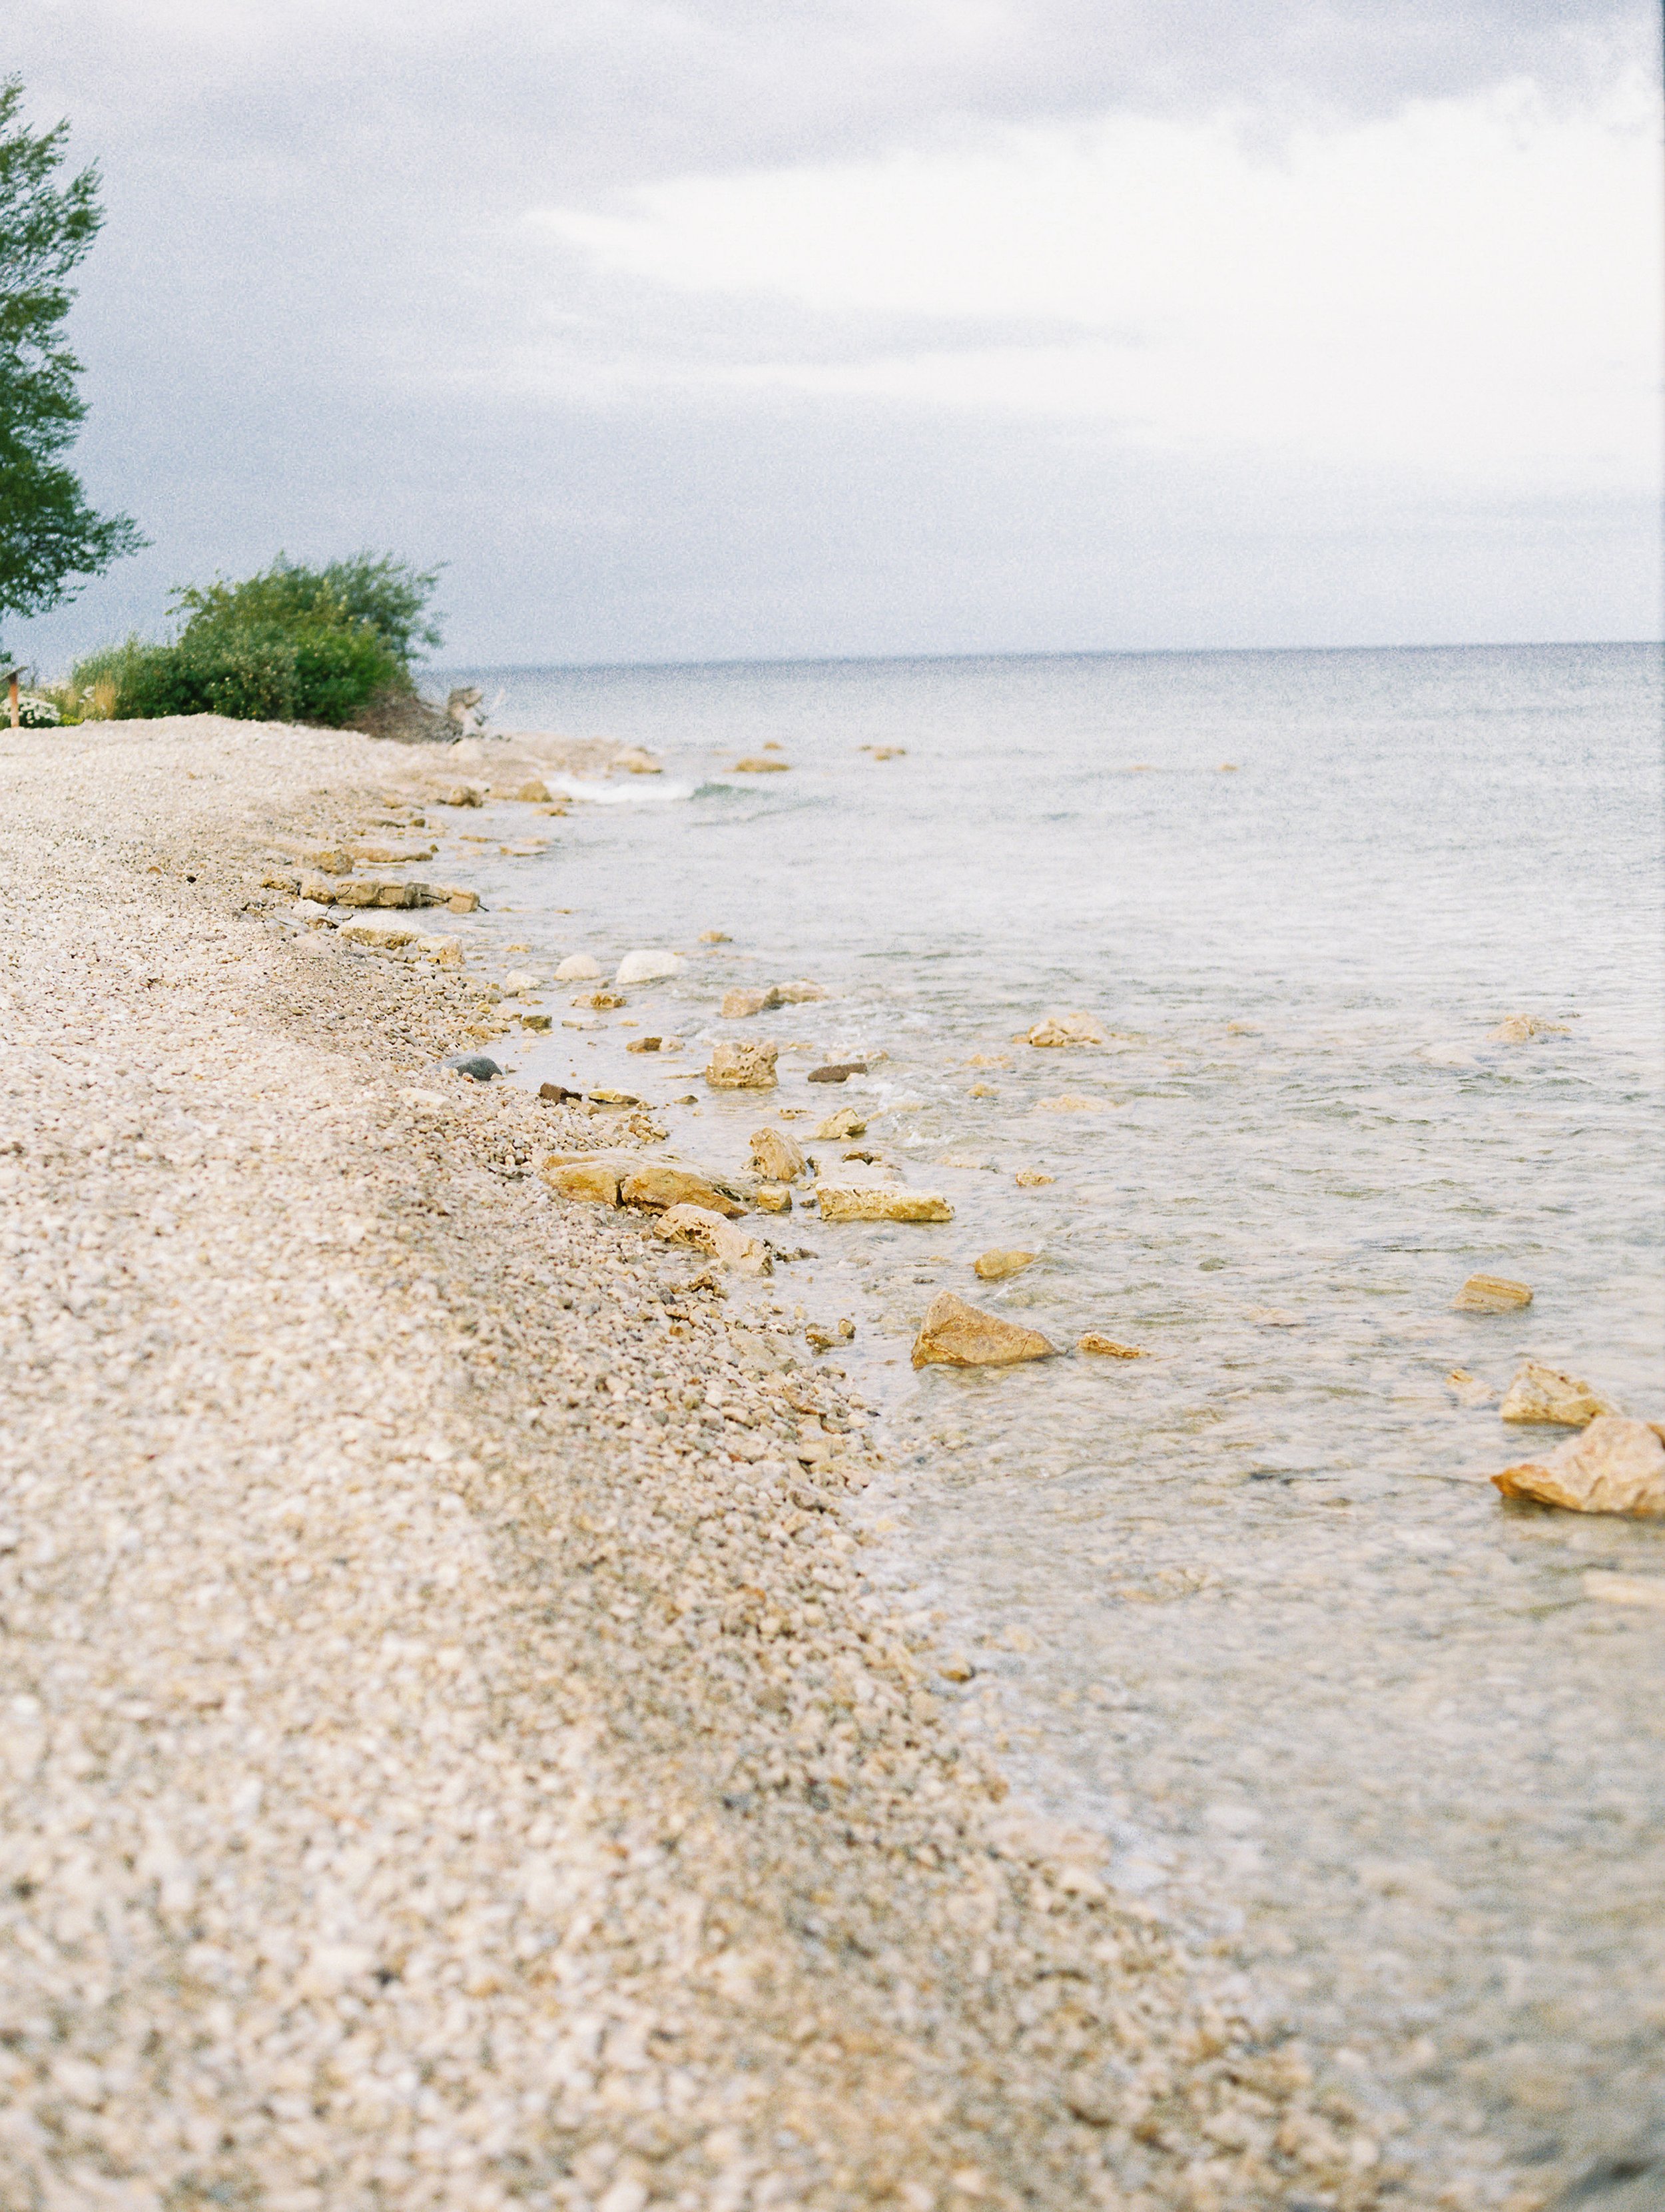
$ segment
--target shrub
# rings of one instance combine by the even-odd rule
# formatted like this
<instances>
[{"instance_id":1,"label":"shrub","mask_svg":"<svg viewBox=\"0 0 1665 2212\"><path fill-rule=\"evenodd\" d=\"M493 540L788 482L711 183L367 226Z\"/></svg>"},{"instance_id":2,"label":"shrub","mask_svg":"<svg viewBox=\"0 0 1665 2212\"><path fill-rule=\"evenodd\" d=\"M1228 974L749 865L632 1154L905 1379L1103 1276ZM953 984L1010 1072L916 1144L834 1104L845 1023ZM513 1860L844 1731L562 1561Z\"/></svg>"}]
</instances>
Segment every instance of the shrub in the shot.
<instances>
[{"instance_id":1,"label":"shrub","mask_svg":"<svg viewBox=\"0 0 1665 2212\"><path fill-rule=\"evenodd\" d=\"M188 617L173 643L152 645L133 637L77 665L66 690L89 714L103 709L122 720L211 713L240 719L345 726L379 696L414 693L408 663L417 647L439 643L439 631L423 618L438 571L420 572L390 557L364 554L313 571L279 556L270 569L246 580L178 590L173 605Z\"/></svg>"}]
</instances>

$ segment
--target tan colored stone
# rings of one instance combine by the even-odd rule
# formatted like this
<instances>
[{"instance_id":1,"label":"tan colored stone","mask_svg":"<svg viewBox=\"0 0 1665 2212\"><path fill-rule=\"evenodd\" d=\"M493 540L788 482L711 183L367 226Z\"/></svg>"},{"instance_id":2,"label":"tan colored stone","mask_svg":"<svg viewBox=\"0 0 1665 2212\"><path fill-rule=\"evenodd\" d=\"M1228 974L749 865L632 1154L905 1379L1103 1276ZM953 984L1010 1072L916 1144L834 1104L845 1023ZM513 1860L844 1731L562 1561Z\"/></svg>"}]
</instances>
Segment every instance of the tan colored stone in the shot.
<instances>
[{"instance_id":1,"label":"tan colored stone","mask_svg":"<svg viewBox=\"0 0 1665 2212\"><path fill-rule=\"evenodd\" d=\"M866 1133L867 1123L861 1115L851 1107L840 1108L819 1122L813 1133L814 1139L822 1141L839 1141Z\"/></svg>"},{"instance_id":2,"label":"tan colored stone","mask_svg":"<svg viewBox=\"0 0 1665 2212\"><path fill-rule=\"evenodd\" d=\"M1613 1603L1665 1608L1665 1576L1641 1577L1601 1571L1588 1571L1581 1577L1586 1596Z\"/></svg>"},{"instance_id":3,"label":"tan colored stone","mask_svg":"<svg viewBox=\"0 0 1665 2212\"><path fill-rule=\"evenodd\" d=\"M807 1172L807 1163L799 1145L787 1133L768 1127L754 1131L750 1140L750 1157L759 1174L774 1182L790 1184Z\"/></svg>"},{"instance_id":4,"label":"tan colored stone","mask_svg":"<svg viewBox=\"0 0 1665 2212\"><path fill-rule=\"evenodd\" d=\"M735 763L735 772L755 774L785 772L791 765L786 760L757 756L744 757Z\"/></svg>"},{"instance_id":5,"label":"tan colored stone","mask_svg":"<svg viewBox=\"0 0 1665 2212\"><path fill-rule=\"evenodd\" d=\"M968 1093L969 1097L978 1098L995 1097L999 1095L996 1087L989 1084L980 1081L972 1085Z\"/></svg>"},{"instance_id":6,"label":"tan colored stone","mask_svg":"<svg viewBox=\"0 0 1665 2212\"><path fill-rule=\"evenodd\" d=\"M1106 1042L1105 1032L1095 1018L1084 1013L1066 1013L1047 1016L1027 1032L1027 1042L1034 1047L1057 1048L1102 1044Z\"/></svg>"},{"instance_id":7,"label":"tan colored stone","mask_svg":"<svg viewBox=\"0 0 1665 2212\"><path fill-rule=\"evenodd\" d=\"M1537 1423L1582 1427L1600 1416L1614 1414L1618 1410L1612 1402L1587 1382L1528 1358L1522 1364L1506 1393L1499 1410L1501 1419L1516 1423Z\"/></svg>"},{"instance_id":8,"label":"tan colored stone","mask_svg":"<svg viewBox=\"0 0 1665 2212\"><path fill-rule=\"evenodd\" d=\"M337 933L343 941L367 945L380 950L397 950L416 940L420 933L409 924L363 917L341 924Z\"/></svg>"},{"instance_id":9,"label":"tan colored stone","mask_svg":"<svg viewBox=\"0 0 1665 2212\"><path fill-rule=\"evenodd\" d=\"M722 1265L748 1274L764 1275L772 1273L772 1256L766 1243L756 1236L739 1231L721 1215L706 1208L687 1204L672 1206L659 1218L658 1233L674 1241L689 1243L708 1253Z\"/></svg>"},{"instance_id":10,"label":"tan colored stone","mask_svg":"<svg viewBox=\"0 0 1665 2212\"><path fill-rule=\"evenodd\" d=\"M1505 1019L1486 1035L1489 1041L1518 1043L1531 1041L1542 1035L1570 1035L1569 1025L1555 1024L1532 1015L1517 1015Z\"/></svg>"},{"instance_id":11,"label":"tan colored stone","mask_svg":"<svg viewBox=\"0 0 1665 2212\"><path fill-rule=\"evenodd\" d=\"M942 1195L890 1184L836 1184L818 1181L814 1188L822 1218L827 1222L886 1221L913 1223L945 1222L952 1218L952 1208Z\"/></svg>"},{"instance_id":12,"label":"tan colored stone","mask_svg":"<svg viewBox=\"0 0 1665 2212\"><path fill-rule=\"evenodd\" d=\"M1517 1310L1532 1304L1534 1294L1529 1285L1511 1279L1478 1273L1466 1279L1453 1301L1454 1310L1494 1314Z\"/></svg>"},{"instance_id":13,"label":"tan colored stone","mask_svg":"<svg viewBox=\"0 0 1665 2212\"><path fill-rule=\"evenodd\" d=\"M1056 1347L1038 1333L978 1310L948 1292L941 1292L929 1304L913 1349L911 1364L917 1369L933 1363L954 1366L1006 1365L1055 1355Z\"/></svg>"},{"instance_id":14,"label":"tan colored stone","mask_svg":"<svg viewBox=\"0 0 1665 2212\"><path fill-rule=\"evenodd\" d=\"M632 775L658 775L663 773L662 764L650 753L641 747L629 747L623 750L614 757L611 764L613 768Z\"/></svg>"},{"instance_id":15,"label":"tan colored stone","mask_svg":"<svg viewBox=\"0 0 1665 2212\"><path fill-rule=\"evenodd\" d=\"M534 778L519 786L514 792L514 798L522 803L544 805L550 803L551 794L548 787L541 780Z\"/></svg>"},{"instance_id":16,"label":"tan colored stone","mask_svg":"<svg viewBox=\"0 0 1665 2212\"><path fill-rule=\"evenodd\" d=\"M597 1155L587 1158L565 1160L552 1158L545 1161L539 1171L544 1181L562 1196L616 1206L619 1203L621 1176L620 1163L605 1155Z\"/></svg>"},{"instance_id":17,"label":"tan colored stone","mask_svg":"<svg viewBox=\"0 0 1665 2212\"><path fill-rule=\"evenodd\" d=\"M298 894L301 898L325 905L336 903L338 884L328 877L313 874L302 876L298 884Z\"/></svg>"},{"instance_id":18,"label":"tan colored stone","mask_svg":"<svg viewBox=\"0 0 1665 2212\"><path fill-rule=\"evenodd\" d=\"M1665 1516L1665 1447L1656 1425L1603 1413L1590 1419L1581 1435L1566 1439L1541 1462L1516 1464L1491 1478L1504 1497L1533 1500L1576 1510L1656 1517Z\"/></svg>"},{"instance_id":19,"label":"tan colored stone","mask_svg":"<svg viewBox=\"0 0 1665 2212\"><path fill-rule=\"evenodd\" d=\"M720 1014L725 1019L747 1018L778 1006L781 1002L773 988L734 988L726 992L720 1003Z\"/></svg>"},{"instance_id":20,"label":"tan colored stone","mask_svg":"<svg viewBox=\"0 0 1665 2212\"><path fill-rule=\"evenodd\" d=\"M1125 1345L1098 1332L1089 1332L1078 1340L1076 1347L1079 1352L1125 1360L1131 1360L1151 1357L1149 1353L1141 1348Z\"/></svg>"},{"instance_id":21,"label":"tan colored stone","mask_svg":"<svg viewBox=\"0 0 1665 2212\"><path fill-rule=\"evenodd\" d=\"M574 1007L596 1011L617 1010L624 1006L629 1001L623 993L610 988L598 988L575 995L570 1002Z\"/></svg>"},{"instance_id":22,"label":"tan colored stone","mask_svg":"<svg viewBox=\"0 0 1665 2212\"><path fill-rule=\"evenodd\" d=\"M476 891L458 887L444 890L441 896L450 912L456 915L466 915L477 911L480 905L479 895Z\"/></svg>"},{"instance_id":23,"label":"tan colored stone","mask_svg":"<svg viewBox=\"0 0 1665 2212\"><path fill-rule=\"evenodd\" d=\"M694 1205L732 1218L746 1210L732 1198L719 1189L697 1170L667 1162L653 1161L628 1171L619 1182L619 1202L653 1212L681 1205Z\"/></svg>"},{"instance_id":24,"label":"tan colored stone","mask_svg":"<svg viewBox=\"0 0 1665 2212\"><path fill-rule=\"evenodd\" d=\"M779 1048L772 1043L748 1043L723 1040L714 1046L704 1079L713 1089L766 1089L778 1086L775 1066Z\"/></svg>"},{"instance_id":25,"label":"tan colored stone","mask_svg":"<svg viewBox=\"0 0 1665 2212\"><path fill-rule=\"evenodd\" d=\"M1018 1170L1013 1179L1018 1188L1036 1188L1048 1186L1054 1183L1056 1178L1051 1175L1036 1170Z\"/></svg>"},{"instance_id":26,"label":"tan colored stone","mask_svg":"<svg viewBox=\"0 0 1665 2212\"><path fill-rule=\"evenodd\" d=\"M1473 1408L1495 1402L1498 1394L1493 1389L1465 1368L1454 1368L1446 1376L1446 1384L1463 1406Z\"/></svg>"},{"instance_id":27,"label":"tan colored stone","mask_svg":"<svg viewBox=\"0 0 1665 2212\"><path fill-rule=\"evenodd\" d=\"M792 1210L792 1191L785 1182L769 1180L760 1180L751 1187L750 1194L753 1204L758 1211L776 1215Z\"/></svg>"},{"instance_id":28,"label":"tan colored stone","mask_svg":"<svg viewBox=\"0 0 1665 2212\"><path fill-rule=\"evenodd\" d=\"M988 1281L1000 1280L1017 1274L1033 1263L1038 1255L1027 1250L993 1248L980 1255L974 1262L974 1272L981 1279Z\"/></svg>"},{"instance_id":29,"label":"tan colored stone","mask_svg":"<svg viewBox=\"0 0 1665 2212\"><path fill-rule=\"evenodd\" d=\"M776 1004L789 1005L816 1002L826 1000L829 994L824 987L806 979L799 979L771 988Z\"/></svg>"},{"instance_id":30,"label":"tan colored stone","mask_svg":"<svg viewBox=\"0 0 1665 2212\"><path fill-rule=\"evenodd\" d=\"M483 803L483 793L471 786L456 785L438 794L439 803L453 808L479 808Z\"/></svg>"}]
</instances>

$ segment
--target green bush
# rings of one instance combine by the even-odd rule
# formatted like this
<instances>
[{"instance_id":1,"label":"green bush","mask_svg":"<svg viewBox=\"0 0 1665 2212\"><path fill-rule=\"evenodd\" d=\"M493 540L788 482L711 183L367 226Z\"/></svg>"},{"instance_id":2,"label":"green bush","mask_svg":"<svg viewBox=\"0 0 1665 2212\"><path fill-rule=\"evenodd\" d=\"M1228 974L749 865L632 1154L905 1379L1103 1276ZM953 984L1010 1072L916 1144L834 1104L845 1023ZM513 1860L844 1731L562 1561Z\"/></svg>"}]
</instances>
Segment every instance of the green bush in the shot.
<instances>
[{"instance_id":1,"label":"green bush","mask_svg":"<svg viewBox=\"0 0 1665 2212\"><path fill-rule=\"evenodd\" d=\"M77 664L67 690L118 720L211 713L240 719L345 726L379 694L412 690L409 661L417 647L439 643L439 632L423 618L438 572L418 572L389 556L362 555L313 571L279 557L271 568L249 580L177 591L173 603L188 618L171 644L149 644L135 637Z\"/></svg>"}]
</instances>

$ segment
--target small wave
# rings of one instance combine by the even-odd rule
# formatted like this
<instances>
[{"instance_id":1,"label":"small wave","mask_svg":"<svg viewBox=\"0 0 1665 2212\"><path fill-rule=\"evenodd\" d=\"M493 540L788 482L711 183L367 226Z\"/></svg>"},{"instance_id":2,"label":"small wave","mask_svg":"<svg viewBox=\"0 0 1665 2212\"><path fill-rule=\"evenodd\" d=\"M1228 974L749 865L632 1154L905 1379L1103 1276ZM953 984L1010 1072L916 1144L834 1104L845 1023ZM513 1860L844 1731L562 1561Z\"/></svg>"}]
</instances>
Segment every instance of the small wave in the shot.
<instances>
[{"instance_id":1,"label":"small wave","mask_svg":"<svg viewBox=\"0 0 1665 2212\"><path fill-rule=\"evenodd\" d=\"M596 781L571 776L550 775L544 778L550 788L558 790L574 800L599 805L663 804L681 802L699 795L692 784L659 778L631 778L628 783L619 784Z\"/></svg>"}]
</instances>

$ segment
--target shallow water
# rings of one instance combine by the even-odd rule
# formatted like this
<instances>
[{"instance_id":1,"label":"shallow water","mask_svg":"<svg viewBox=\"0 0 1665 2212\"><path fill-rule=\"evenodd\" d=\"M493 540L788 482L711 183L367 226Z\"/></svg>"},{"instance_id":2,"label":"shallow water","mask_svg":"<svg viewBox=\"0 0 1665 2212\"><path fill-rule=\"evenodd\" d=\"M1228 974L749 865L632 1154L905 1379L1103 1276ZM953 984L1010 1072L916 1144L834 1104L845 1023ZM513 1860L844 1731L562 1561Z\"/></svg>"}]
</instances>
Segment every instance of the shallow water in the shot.
<instances>
[{"instance_id":1,"label":"shallow water","mask_svg":"<svg viewBox=\"0 0 1665 2212\"><path fill-rule=\"evenodd\" d=\"M1559 1433L1510 1431L1446 1386L1454 1366L1500 1388L1524 1352L1574 1369L1639 1413L1665 1412L1659 1112L1663 1069L1658 653L1641 647L853 664L481 674L499 723L648 744L668 768L576 808L538 861L479 861L507 966L731 934L617 1016L518 1048L520 1077L611 1081L666 1103L678 1148L732 1165L778 1108L866 1111L868 1146L955 1205L943 1227L779 1226L817 1252L777 1277L777 1297L862 1321L860 1356L890 1413L888 1573L976 1668L951 1695L1045 1808L1111 1836L1121 1885L1234 1942L1274 2008L1309 2040L1364 2132L1413 2169L1413 2201L1486 2203L1571 2179L1665 2118L1665 1608L1603 1603L1582 1578L1593 1567L1665 1577L1665 1528L1502 1507L1483 1475ZM1042 1328L1061 1346L1095 1328L1152 1356L914 1377L906 1351L923 1305L943 1286ZM783 1046L779 1093L717 1098L695 1079L713 1035L770 1036ZM805 975L836 995L738 1024L714 1018L722 988ZM1049 1006L1091 1012L1112 1036L1103 1049L1038 1051L1012 1039ZM1453 1313L1452 1292L1479 1269L1528 1280L1534 1305L1502 1318ZM978 1285L969 1262L997 1243L1040 1255L1005 1285ZM1499 1018L1524 1012L1564 1027L1523 1046L1486 1041ZM887 1054L843 1089L805 1085L819 1060ZM650 1030L687 1042L671 1065L623 1048ZM732 765L773 741L792 773L750 777Z\"/></svg>"}]
</instances>

